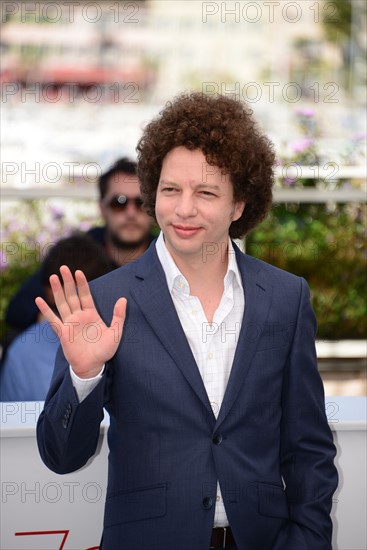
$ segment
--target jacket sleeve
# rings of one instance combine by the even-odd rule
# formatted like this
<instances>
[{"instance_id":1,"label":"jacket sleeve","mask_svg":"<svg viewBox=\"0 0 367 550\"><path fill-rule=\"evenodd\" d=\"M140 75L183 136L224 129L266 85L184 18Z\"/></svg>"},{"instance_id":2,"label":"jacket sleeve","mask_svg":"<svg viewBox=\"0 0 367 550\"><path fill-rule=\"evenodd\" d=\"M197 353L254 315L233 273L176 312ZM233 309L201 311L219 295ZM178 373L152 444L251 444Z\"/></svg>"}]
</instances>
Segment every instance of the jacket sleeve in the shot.
<instances>
[{"instance_id":1,"label":"jacket sleeve","mask_svg":"<svg viewBox=\"0 0 367 550\"><path fill-rule=\"evenodd\" d=\"M63 355L60 346L56 359L54 374L44 407L37 424L37 441L40 454L43 461L48 468L59 474L64 474L80 469L96 451L100 430L100 424L103 418L104 391L106 378L104 374L101 380L91 393L80 403L71 381L69 366Z\"/></svg>"},{"instance_id":2,"label":"jacket sleeve","mask_svg":"<svg viewBox=\"0 0 367 550\"><path fill-rule=\"evenodd\" d=\"M315 345L316 321L310 302L309 289L307 283L301 278L301 291L297 323L291 345L283 384L282 403L281 448L280 452L281 472L284 482L288 502L290 522L286 531L281 532L274 546L274 550L331 550L332 524L330 515L332 504L332 496L338 485L338 476L334 461L336 451L326 417L323 384L318 371Z\"/></svg>"}]
</instances>

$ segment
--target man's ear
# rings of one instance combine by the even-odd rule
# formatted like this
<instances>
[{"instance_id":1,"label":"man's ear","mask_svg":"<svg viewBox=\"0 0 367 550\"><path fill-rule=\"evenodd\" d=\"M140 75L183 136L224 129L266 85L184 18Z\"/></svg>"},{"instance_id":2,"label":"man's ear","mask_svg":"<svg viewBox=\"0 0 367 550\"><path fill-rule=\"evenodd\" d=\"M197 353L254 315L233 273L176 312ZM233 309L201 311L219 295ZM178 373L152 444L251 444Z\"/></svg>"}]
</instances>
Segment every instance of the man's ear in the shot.
<instances>
[{"instance_id":1,"label":"man's ear","mask_svg":"<svg viewBox=\"0 0 367 550\"><path fill-rule=\"evenodd\" d=\"M237 201L235 204L233 216L232 221L237 221L242 215L246 205L246 202L244 201Z\"/></svg>"}]
</instances>

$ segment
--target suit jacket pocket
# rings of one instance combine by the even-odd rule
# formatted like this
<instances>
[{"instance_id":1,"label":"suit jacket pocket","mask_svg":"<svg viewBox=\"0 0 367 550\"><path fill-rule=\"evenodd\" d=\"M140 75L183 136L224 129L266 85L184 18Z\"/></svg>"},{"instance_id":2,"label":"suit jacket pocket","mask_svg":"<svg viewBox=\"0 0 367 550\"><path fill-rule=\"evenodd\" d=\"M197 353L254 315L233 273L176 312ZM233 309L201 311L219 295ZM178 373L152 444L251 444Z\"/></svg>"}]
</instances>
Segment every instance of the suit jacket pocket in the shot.
<instances>
[{"instance_id":1,"label":"suit jacket pocket","mask_svg":"<svg viewBox=\"0 0 367 550\"><path fill-rule=\"evenodd\" d=\"M284 491L283 487L265 483L258 483L259 494L258 507L259 514L279 518L288 518L289 516L288 505L285 491Z\"/></svg>"},{"instance_id":2,"label":"suit jacket pocket","mask_svg":"<svg viewBox=\"0 0 367 550\"><path fill-rule=\"evenodd\" d=\"M130 490L118 492L111 495L107 496L105 510L105 527L110 527L114 525L141 520L162 516L166 515L166 483L157 485Z\"/></svg>"}]
</instances>

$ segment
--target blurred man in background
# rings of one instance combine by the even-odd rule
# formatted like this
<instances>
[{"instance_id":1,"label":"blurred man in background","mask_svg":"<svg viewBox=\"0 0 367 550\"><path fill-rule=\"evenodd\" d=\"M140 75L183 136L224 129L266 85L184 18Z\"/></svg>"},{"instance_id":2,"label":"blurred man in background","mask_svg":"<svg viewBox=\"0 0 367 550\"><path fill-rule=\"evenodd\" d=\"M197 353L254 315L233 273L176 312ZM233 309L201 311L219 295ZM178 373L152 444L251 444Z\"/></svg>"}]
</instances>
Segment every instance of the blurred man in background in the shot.
<instances>
[{"instance_id":1,"label":"blurred man in background","mask_svg":"<svg viewBox=\"0 0 367 550\"><path fill-rule=\"evenodd\" d=\"M115 162L109 170L102 174L98 182L100 211L105 223L103 227L95 227L89 230L88 234L103 248L110 260L112 268L120 267L141 256L152 240L152 218L143 210L138 178L136 174L136 163L126 158L121 158ZM13 330L3 343L4 349L3 357L9 342L18 333L37 321L38 311L34 301L37 296L45 297L42 281L42 266L33 276L28 279L9 303L5 318L6 322Z\"/></svg>"},{"instance_id":2,"label":"blurred man in background","mask_svg":"<svg viewBox=\"0 0 367 550\"><path fill-rule=\"evenodd\" d=\"M122 266L141 256L152 240L152 220L142 208L143 204L140 194L139 180L136 174L136 163L125 158L121 158L110 169L101 176L98 183L99 189L101 214L105 222L105 226L91 229L89 233L95 240L101 244L110 258L114 267Z\"/></svg>"}]
</instances>

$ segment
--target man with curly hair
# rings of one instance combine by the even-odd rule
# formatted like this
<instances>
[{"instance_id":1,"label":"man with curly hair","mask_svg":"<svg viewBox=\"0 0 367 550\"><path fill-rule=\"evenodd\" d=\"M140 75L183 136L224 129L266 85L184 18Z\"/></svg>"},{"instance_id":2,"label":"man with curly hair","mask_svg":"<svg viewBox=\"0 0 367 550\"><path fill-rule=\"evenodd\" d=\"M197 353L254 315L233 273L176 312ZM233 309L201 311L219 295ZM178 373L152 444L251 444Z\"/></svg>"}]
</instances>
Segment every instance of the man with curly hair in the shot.
<instances>
[{"instance_id":1,"label":"man with curly hair","mask_svg":"<svg viewBox=\"0 0 367 550\"><path fill-rule=\"evenodd\" d=\"M156 218L162 233L141 258L88 285L82 272L71 273L65 266L61 270L63 285L55 274L50 280L60 318L50 310L42 299L36 299L41 312L58 328L63 352L57 360L51 385L38 425L38 445L45 464L55 472L66 473L82 467L95 452L104 406L109 413L109 472L101 550L206 550L213 547L243 550L326 550L331 548L331 499L336 487L335 448L325 414L323 386L318 372L314 341L316 325L306 281L242 253L231 239L242 237L264 218L271 205L274 159L273 146L258 128L245 104L227 97L192 93L179 95L146 127L138 145L138 173L146 211ZM88 342L84 328L93 323L100 336Z\"/></svg>"}]
</instances>

